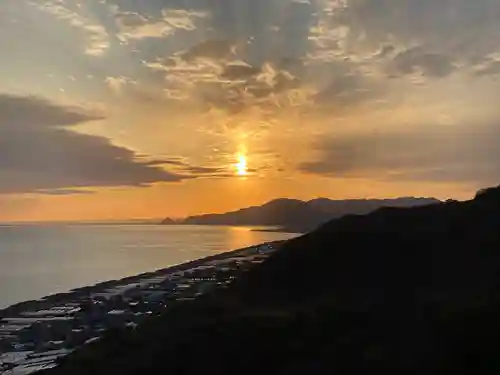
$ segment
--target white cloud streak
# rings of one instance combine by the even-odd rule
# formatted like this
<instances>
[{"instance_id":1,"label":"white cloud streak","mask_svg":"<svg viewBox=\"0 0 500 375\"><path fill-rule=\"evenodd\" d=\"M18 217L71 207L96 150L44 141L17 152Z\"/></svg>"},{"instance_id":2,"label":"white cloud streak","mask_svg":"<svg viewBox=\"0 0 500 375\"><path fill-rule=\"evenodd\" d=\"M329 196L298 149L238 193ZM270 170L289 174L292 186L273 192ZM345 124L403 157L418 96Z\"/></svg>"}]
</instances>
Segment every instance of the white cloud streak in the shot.
<instances>
[{"instance_id":1,"label":"white cloud streak","mask_svg":"<svg viewBox=\"0 0 500 375\"><path fill-rule=\"evenodd\" d=\"M71 10L66 7L64 2L60 0L46 0L41 2L31 1L29 3L42 11L52 15L58 19L68 22L71 26L80 30L84 33L86 42L84 49L84 53L91 56L102 56L110 46L110 37L104 26L85 17L76 12Z\"/></svg>"},{"instance_id":2,"label":"white cloud streak","mask_svg":"<svg viewBox=\"0 0 500 375\"><path fill-rule=\"evenodd\" d=\"M119 31L116 36L123 43L127 43L132 40L140 40L148 38L162 38L172 36L179 30L192 31L196 29L196 20L208 17L208 13L181 9L162 9L160 17L154 17L148 16L134 12L124 12L120 10L118 6L114 5L110 9L115 18L115 21Z\"/></svg>"}]
</instances>

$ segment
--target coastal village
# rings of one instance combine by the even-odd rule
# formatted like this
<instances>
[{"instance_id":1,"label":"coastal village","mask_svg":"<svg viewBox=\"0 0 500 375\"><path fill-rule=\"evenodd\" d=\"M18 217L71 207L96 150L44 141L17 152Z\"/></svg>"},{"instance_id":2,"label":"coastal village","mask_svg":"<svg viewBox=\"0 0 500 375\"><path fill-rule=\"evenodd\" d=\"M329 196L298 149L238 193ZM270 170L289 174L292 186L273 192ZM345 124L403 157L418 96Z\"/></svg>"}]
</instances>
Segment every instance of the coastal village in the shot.
<instances>
[{"instance_id":1,"label":"coastal village","mask_svg":"<svg viewBox=\"0 0 500 375\"><path fill-rule=\"evenodd\" d=\"M217 255L176 266L115 281L110 281L33 301L23 302L0 311L0 375L23 375L57 366L58 361L80 347L100 339L104 333L112 329L134 329L149 317L160 315L174 302L180 302L193 299L215 288L225 288L239 274L262 262L271 254L278 249L282 241L277 241Z\"/></svg>"}]
</instances>

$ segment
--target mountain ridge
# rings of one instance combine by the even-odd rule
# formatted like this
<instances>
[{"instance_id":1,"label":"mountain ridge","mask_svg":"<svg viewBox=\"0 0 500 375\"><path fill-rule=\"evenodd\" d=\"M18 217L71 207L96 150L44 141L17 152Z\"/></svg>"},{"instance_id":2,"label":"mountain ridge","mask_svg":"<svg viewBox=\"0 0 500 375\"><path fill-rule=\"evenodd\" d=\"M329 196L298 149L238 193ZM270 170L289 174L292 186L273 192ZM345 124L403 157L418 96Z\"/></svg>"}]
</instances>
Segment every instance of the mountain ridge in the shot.
<instances>
[{"instance_id":1,"label":"mountain ridge","mask_svg":"<svg viewBox=\"0 0 500 375\"><path fill-rule=\"evenodd\" d=\"M306 232L312 230L329 220L352 214L366 214L382 207L409 207L440 203L440 201L434 198L408 197L377 199L357 199L335 200L327 198L317 198L306 201L288 198L280 198L272 200L261 205L248 207L224 213L219 213L196 215L179 220L167 218L161 222L165 225L175 224L190 225L220 225L249 226L276 226L292 232Z\"/></svg>"}]
</instances>

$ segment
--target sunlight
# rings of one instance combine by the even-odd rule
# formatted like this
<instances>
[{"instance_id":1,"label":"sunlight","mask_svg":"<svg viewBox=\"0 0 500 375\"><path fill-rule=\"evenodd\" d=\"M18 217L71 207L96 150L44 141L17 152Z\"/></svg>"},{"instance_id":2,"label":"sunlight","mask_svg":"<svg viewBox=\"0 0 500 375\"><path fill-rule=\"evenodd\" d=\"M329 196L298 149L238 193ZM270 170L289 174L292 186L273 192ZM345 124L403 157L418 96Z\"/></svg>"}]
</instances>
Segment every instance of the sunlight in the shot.
<instances>
[{"instance_id":1,"label":"sunlight","mask_svg":"<svg viewBox=\"0 0 500 375\"><path fill-rule=\"evenodd\" d=\"M241 176L246 176L248 172L247 158L246 157L243 153L239 153L238 156L238 161L236 165L235 164L237 176L238 175Z\"/></svg>"}]
</instances>

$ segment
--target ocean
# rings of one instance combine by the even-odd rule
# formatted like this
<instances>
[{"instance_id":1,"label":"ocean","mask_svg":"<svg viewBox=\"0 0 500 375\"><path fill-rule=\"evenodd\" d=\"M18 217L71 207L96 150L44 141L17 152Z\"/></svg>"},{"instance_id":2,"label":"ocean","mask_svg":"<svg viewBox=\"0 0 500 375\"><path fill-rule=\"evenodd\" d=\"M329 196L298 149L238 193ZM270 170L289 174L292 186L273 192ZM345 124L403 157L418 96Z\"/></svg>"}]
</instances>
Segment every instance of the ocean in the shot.
<instances>
[{"instance_id":1,"label":"ocean","mask_svg":"<svg viewBox=\"0 0 500 375\"><path fill-rule=\"evenodd\" d=\"M67 291L74 288L95 284L104 281L122 278L167 267L212 255L265 242L292 238L297 234L254 231L255 228L200 226L126 225L88 225L53 224L49 225L8 225L0 226L0 309L15 303L40 298L48 295Z\"/></svg>"}]
</instances>

